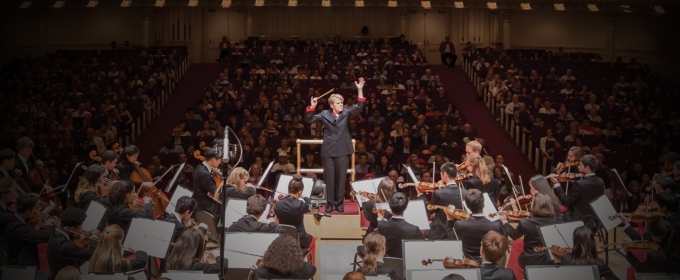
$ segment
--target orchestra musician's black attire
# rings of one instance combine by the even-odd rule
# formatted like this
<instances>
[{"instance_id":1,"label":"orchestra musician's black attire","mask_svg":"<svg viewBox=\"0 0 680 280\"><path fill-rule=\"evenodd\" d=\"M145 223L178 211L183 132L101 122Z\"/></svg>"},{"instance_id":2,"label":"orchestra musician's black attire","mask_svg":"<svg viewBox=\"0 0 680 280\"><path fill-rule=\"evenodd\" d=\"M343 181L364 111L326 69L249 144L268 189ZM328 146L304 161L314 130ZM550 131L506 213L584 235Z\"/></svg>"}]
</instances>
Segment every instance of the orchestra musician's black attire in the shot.
<instances>
[{"instance_id":1,"label":"orchestra musician's black attire","mask_svg":"<svg viewBox=\"0 0 680 280\"><path fill-rule=\"evenodd\" d=\"M271 222L267 225L256 220L253 216L248 215L241 218L235 222L227 228L227 232L248 232L271 233L285 233L285 229L277 223ZM267 215L265 212L263 215Z\"/></svg>"},{"instance_id":2,"label":"orchestra musician's black attire","mask_svg":"<svg viewBox=\"0 0 680 280\"><path fill-rule=\"evenodd\" d=\"M131 222L133 218L140 218L153 219L153 213L154 205L150 203L146 203L144 212L132 210L127 204L116 206L110 207L106 213L107 221L109 225L114 224L119 225L124 231L126 233L128 232Z\"/></svg>"},{"instance_id":3,"label":"orchestra musician's black attire","mask_svg":"<svg viewBox=\"0 0 680 280\"><path fill-rule=\"evenodd\" d=\"M641 237L637 230L629 225L624 227L624 232L633 240L641 240L643 239L647 241L652 241L652 237L649 232L645 232ZM672 214L665 218L671 225L674 233L680 233L680 214L676 213L672 213Z\"/></svg>"},{"instance_id":4,"label":"orchestra musician's black attire","mask_svg":"<svg viewBox=\"0 0 680 280\"><path fill-rule=\"evenodd\" d=\"M535 216L531 217L520 219L515 229L508 223L504 224L505 233L515 241L524 235L524 250L520 255L518 259L518 263L521 268L524 269L526 265L545 265L554 263L548 255L551 252L545 251L537 253L533 251L534 248L544 246L539 231L540 227L552 225L557 223L556 218L552 217L545 217Z\"/></svg>"},{"instance_id":5,"label":"orchestra musician's black attire","mask_svg":"<svg viewBox=\"0 0 680 280\"><path fill-rule=\"evenodd\" d=\"M494 230L502 234L503 232L500 222L493 222L489 220L482 214L476 214L467 220L455 220L447 221L447 232L450 240L459 240L463 241L463 252L465 257L480 261L481 261L480 250L482 237L491 230Z\"/></svg>"},{"instance_id":6,"label":"orchestra musician's black attire","mask_svg":"<svg viewBox=\"0 0 680 280\"><path fill-rule=\"evenodd\" d=\"M606 280L620 280L607 265L602 259L598 258L596 266L597 265L600 277ZM574 259L572 253L567 253L562 257L561 261L561 265L573 265ZM680 264L680 262L676 261L676 265ZM660 270L656 270L653 272L661 272Z\"/></svg>"},{"instance_id":7,"label":"orchestra musician's black attire","mask_svg":"<svg viewBox=\"0 0 680 280\"><path fill-rule=\"evenodd\" d=\"M483 184L480 178L476 176L472 176L463 181L463 185L467 190L472 189L478 189L483 193L487 193L493 203L496 203L496 200L500 191L501 184L500 181L492 177L491 178L489 183Z\"/></svg>"},{"instance_id":8,"label":"orchestra musician's black attire","mask_svg":"<svg viewBox=\"0 0 680 280\"><path fill-rule=\"evenodd\" d=\"M21 157L17 154L15 157L15 170L19 170L21 176L15 176L18 174L12 174L12 171L7 171L10 178L17 180L23 180L26 184L32 191L39 194L44 185L43 183L33 182L29 180L29 172L35 168L36 168L34 161L27 159L26 162L27 166L23 164ZM4 173L0 172L0 178L4 177Z\"/></svg>"},{"instance_id":9,"label":"orchestra musician's black attire","mask_svg":"<svg viewBox=\"0 0 680 280\"><path fill-rule=\"evenodd\" d=\"M305 116L305 120L309 123L321 123L324 129L323 134L323 143L321 147L321 159L324 172L324 176L326 185L327 207L343 207L345 184L349 166L348 155L353 154L354 150L351 140L348 125L348 120L355 117L361 113L365 105L366 98L358 98L358 103L354 106L341 112L336 116L331 109L322 111L321 113L315 114L315 108L308 105Z\"/></svg>"},{"instance_id":10,"label":"orchestra musician's black attire","mask_svg":"<svg viewBox=\"0 0 680 280\"><path fill-rule=\"evenodd\" d=\"M50 271L52 271L53 278L64 267L71 266L78 268L84 263L90 259L96 247L96 241L91 241L90 247L84 248L79 247L73 242L68 234L58 229L56 229L54 234L49 239L47 246L47 255Z\"/></svg>"},{"instance_id":11,"label":"orchestra musician's black attire","mask_svg":"<svg viewBox=\"0 0 680 280\"><path fill-rule=\"evenodd\" d=\"M309 279L313 278L316 272L316 268L306 261L303 266L289 275L284 275L277 271L271 268L264 266L259 267L255 272L255 279Z\"/></svg>"},{"instance_id":12,"label":"orchestra musician's black attire","mask_svg":"<svg viewBox=\"0 0 680 280\"><path fill-rule=\"evenodd\" d=\"M181 220L175 213L171 213L166 216L165 221L168 222L172 223L176 226L175 227L173 231L173 235L171 240L172 242L176 242L180 235L186 231L187 227L183 224ZM207 234L207 230L201 227L197 228L201 231L203 235Z\"/></svg>"},{"instance_id":13,"label":"orchestra musician's black attire","mask_svg":"<svg viewBox=\"0 0 680 280\"><path fill-rule=\"evenodd\" d=\"M372 274L368 274L361 271L361 268L360 268L356 270L360 272L366 276L371 276L386 275L390 277L390 280L401 280L403 279L397 272L394 268L383 265L385 263L379 260L377 262L377 269L376 273Z\"/></svg>"},{"instance_id":14,"label":"orchestra musician's black attire","mask_svg":"<svg viewBox=\"0 0 680 280\"><path fill-rule=\"evenodd\" d=\"M447 207L445 206L454 205L456 209L463 209L463 201L467 191L454 183L446 184L446 187L438 189L433 192L430 204L431 204ZM430 225L430 230L428 238L430 240L443 240L448 239L447 232L447 217L443 209L436 209L427 211L428 215L434 213L434 217ZM427 205L426 198L424 200Z\"/></svg>"},{"instance_id":15,"label":"orchestra musician's black attire","mask_svg":"<svg viewBox=\"0 0 680 280\"><path fill-rule=\"evenodd\" d=\"M252 187L246 187L246 188L245 192L239 189L234 186L228 184L224 186L223 187L223 191L225 192L227 199L229 198L246 199L246 200L250 197L256 194L256 189Z\"/></svg>"},{"instance_id":16,"label":"orchestra musician's black attire","mask_svg":"<svg viewBox=\"0 0 680 280\"><path fill-rule=\"evenodd\" d=\"M378 213L374 213L373 210L375 207L375 200L369 200L361 204L364 217L369 221L369 225L363 238L362 239L362 243L366 236L376 230L378 226L378 221L379 215ZM385 219L389 220L393 216L389 211L385 211Z\"/></svg>"},{"instance_id":17,"label":"orchestra musician's black attire","mask_svg":"<svg viewBox=\"0 0 680 280\"><path fill-rule=\"evenodd\" d=\"M118 172L119 170L118 176L120 180L130 180L130 179L132 172L136 170L136 168L135 164L130 162L126 159L125 158L124 162L119 162L117 166ZM134 183L136 188L139 189L140 186L141 188L142 183L140 182L132 182ZM153 178L148 178L149 180L153 180Z\"/></svg>"},{"instance_id":18,"label":"orchestra musician's black attire","mask_svg":"<svg viewBox=\"0 0 680 280\"><path fill-rule=\"evenodd\" d=\"M8 250L6 236L6 231L8 224L14 220L16 216L9 210L8 210L6 206L0 204L0 254L4 253L7 254Z\"/></svg>"},{"instance_id":19,"label":"orchestra musician's black attire","mask_svg":"<svg viewBox=\"0 0 680 280\"><path fill-rule=\"evenodd\" d=\"M55 229L53 225L46 225L42 231L31 229L25 221L15 215L11 222L7 225L6 234L6 240L8 248L8 254L7 256L9 264L35 266L39 265L39 257L38 244L49 241L50 236L54 235Z\"/></svg>"},{"instance_id":20,"label":"orchestra musician's black attire","mask_svg":"<svg viewBox=\"0 0 680 280\"><path fill-rule=\"evenodd\" d=\"M80 194L80 195L79 199L77 203L77 208L82 209L80 210L86 211L91 201L96 201L103 205L103 206L108 207L109 205L108 199L100 196L96 193L91 191L85 191Z\"/></svg>"},{"instance_id":21,"label":"orchestra musician's black attire","mask_svg":"<svg viewBox=\"0 0 680 280\"><path fill-rule=\"evenodd\" d=\"M402 244L402 240L411 240L409 239L423 240L424 237L421 231L417 226L410 224L403 219L403 217L397 217L393 216L387 221L379 221L377 231L386 238L386 256L388 257L403 258Z\"/></svg>"},{"instance_id":22,"label":"orchestra musician's black attire","mask_svg":"<svg viewBox=\"0 0 680 280\"><path fill-rule=\"evenodd\" d=\"M296 199L295 197L289 195L275 204L274 211L281 225L288 225L296 227L299 235L300 247L303 249L308 249L312 241L312 236L307 233L304 226L304 214L310 212L309 205L311 202L311 198L303 198L304 201Z\"/></svg>"},{"instance_id":23,"label":"orchestra musician's black attire","mask_svg":"<svg viewBox=\"0 0 680 280\"><path fill-rule=\"evenodd\" d=\"M497 263L484 262L479 265L482 280L517 280L512 270L505 268L500 268Z\"/></svg>"},{"instance_id":24,"label":"orchestra musician's black attire","mask_svg":"<svg viewBox=\"0 0 680 280\"><path fill-rule=\"evenodd\" d=\"M581 221L594 232L597 225L597 220L590 206L591 202L604 194L604 181L593 173L592 173L585 176L584 178L569 184L568 195L560 184L554 188L554 192L564 206L568 208L568 212L562 217L565 222L582 220Z\"/></svg>"},{"instance_id":25,"label":"orchestra musician's black attire","mask_svg":"<svg viewBox=\"0 0 680 280\"><path fill-rule=\"evenodd\" d=\"M211 174L211 172L206 163L200 163L195 167L193 175L193 188L194 192L192 197L197 203L199 210L205 211L213 215L215 222L219 221L220 211L219 203L208 196L208 192L213 195L216 193L216 185Z\"/></svg>"}]
</instances>

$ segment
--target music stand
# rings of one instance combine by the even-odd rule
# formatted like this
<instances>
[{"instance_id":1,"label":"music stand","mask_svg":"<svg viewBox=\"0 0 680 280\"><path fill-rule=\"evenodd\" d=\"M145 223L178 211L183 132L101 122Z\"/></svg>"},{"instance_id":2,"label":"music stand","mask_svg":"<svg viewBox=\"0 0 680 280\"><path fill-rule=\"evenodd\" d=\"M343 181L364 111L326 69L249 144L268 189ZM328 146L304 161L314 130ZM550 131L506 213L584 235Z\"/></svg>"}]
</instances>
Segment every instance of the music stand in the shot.
<instances>
[{"instance_id":1,"label":"music stand","mask_svg":"<svg viewBox=\"0 0 680 280\"><path fill-rule=\"evenodd\" d=\"M166 213L170 214L176 211L175 210L175 209L178 199L184 196L187 196L191 198L193 196L193 192L181 186L178 186L175 190L166 208Z\"/></svg>"},{"instance_id":2,"label":"music stand","mask_svg":"<svg viewBox=\"0 0 680 280\"><path fill-rule=\"evenodd\" d=\"M417 226L421 230L426 230L430 229L427 212L424 204L419 202L421 200L413 200L414 203L409 203L408 207L404 211L403 215L405 221L413 225ZM375 208L384 210L391 211L389 207L388 203L376 203ZM384 221L385 219L378 214L378 221Z\"/></svg>"},{"instance_id":3,"label":"music stand","mask_svg":"<svg viewBox=\"0 0 680 280\"><path fill-rule=\"evenodd\" d=\"M167 255L167 254L175 227L174 223L157 220L153 220L140 218L133 218L131 222L130 227L124 241L123 246L127 248L131 248L137 251L144 251L150 256L157 257L163 260Z\"/></svg>"},{"instance_id":4,"label":"music stand","mask_svg":"<svg viewBox=\"0 0 680 280\"><path fill-rule=\"evenodd\" d=\"M89 204L86 213L86 218L82 224L81 229L87 232L94 229L98 229L107 210L107 207L96 201L92 200Z\"/></svg>"},{"instance_id":5,"label":"music stand","mask_svg":"<svg viewBox=\"0 0 680 280\"><path fill-rule=\"evenodd\" d=\"M616 168L612 169L605 167L604 169L609 177L614 190L613 200L614 199L613 205L618 211L622 213L624 201L633 195L628 191L619 174ZM605 250L605 261L608 265L609 255L609 250ZM617 237L617 233L616 229L613 233L613 240L616 241ZM607 240L604 242L608 242L608 235L604 236Z\"/></svg>"},{"instance_id":6,"label":"music stand","mask_svg":"<svg viewBox=\"0 0 680 280\"><path fill-rule=\"evenodd\" d=\"M274 165L274 161L271 161L268 166L263 173L261 178L260 179L257 184L257 186L262 186L265 180L265 179L270 171L273 165Z\"/></svg>"},{"instance_id":7,"label":"music stand","mask_svg":"<svg viewBox=\"0 0 680 280\"><path fill-rule=\"evenodd\" d=\"M0 279L14 280L18 280L35 279L37 275L37 267L33 266L25 266L9 265L7 266L2 266L0 272Z\"/></svg>"},{"instance_id":8,"label":"music stand","mask_svg":"<svg viewBox=\"0 0 680 280\"><path fill-rule=\"evenodd\" d=\"M292 175L285 174L281 174L279 178L278 184L276 188L277 192L284 193L288 194L289 192L288 186L293 177ZM307 177L303 177L302 181L304 186L302 193L302 197L311 197L312 190L314 183L314 179Z\"/></svg>"},{"instance_id":9,"label":"music stand","mask_svg":"<svg viewBox=\"0 0 680 280\"><path fill-rule=\"evenodd\" d=\"M581 221L575 221L571 222L540 227L539 232L544 245L549 248L553 245L556 245L563 248L573 248L573 234L576 228L583 226L585 224ZM552 261L555 257L550 253L546 252Z\"/></svg>"},{"instance_id":10,"label":"music stand","mask_svg":"<svg viewBox=\"0 0 680 280\"><path fill-rule=\"evenodd\" d=\"M444 269L443 262L434 262L426 266L422 264L422 260L433 259L442 259L449 257L456 259L464 259L464 253L462 247L462 241L446 240L402 240L402 250L404 258L404 275L406 279L418 279L411 276L412 271L425 270L439 270ZM432 279L430 278L418 278L421 279Z\"/></svg>"},{"instance_id":11,"label":"music stand","mask_svg":"<svg viewBox=\"0 0 680 280\"><path fill-rule=\"evenodd\" d=\"M369 200L369 199L365 197L360 195L361 191L373 194L382 195L377 193L378 186L381 181L387 177L378 177L380 178L367 179L350 182L351 186L355 193L355 197L358 204L360 206L365 202Z\"/></svg>"},{"instance_id":12,"label":"music stand","mask_svg":"<svg viewBox=\"0 0 680 280\"><path fill-rule=\"evenodd\" d=\"M256 264L257 260L262 259L269 246L281 234L273 233L249 233L237 232L233 233L227 232L224 238L224 257L229 260L229 268L226 272L225 279L240 279L235 275L241 275L248 274L251 268ZM220 258L219 253L220 250L211 251L216 258Z\"/></svg>"},{"instance_id":13,"label":"music stand","mask_svg":"<svg viewBox=\"0 0 680 280\"><path fill-rule=\"evenodd\" d=\"M546 279L555 280L588 279L600 279L599 271L596 265L575 266L575 265L560 266L556 265L529 265L524 268L527 276L527 280L542 280Z\"/></svg>"},{"instance_id":14,"label":"music stand","mask_svg":"<svg viewBox=\"0 0 680 280\"><path fill-rule=\"evenodd\" d=\"M598 198L590 202L590 206L593 211L606 230L609 231L615 228L623 222L618 218L618 214L614 207L611 203L606 195L603 195Z\"/></svg>"},{"instance_id":15,"label":"music stand","mask_svg":"<svg viewBox=\"0 0 680 280\"><path fill-rule=\"evenodd\" d=\"M411 271L411 279L431 279L435 280L438 279L442 279L447 276L452 274L456 274L462 276L466 280L481 280L481 270L478 268L470 268L466 269L445 269L431 270Z\"/></svg>"},{"instance_id":16,"label":"music stand","mask_svg":"<svg viewBox=\"0 0 680 280\"><path fill-rule=\"evenodd\" d=\"M171 181L169 181L164 190L166 194L167 193L171 193L170 192L173 186L177 180L179 176L182 172L181 172L186 163L182 163L176 170Z\"/></svg>"},{"instance_id":17,"label":"music stand","mask_svg":"<svg viewBox=\"0 0 680 280\"><path fill-rule=\"evenodd\" d=\"M227 198L227 205L225 213L224 212L225 218L225 223L224 227L227 228L235 222L244 216L248 215L246 212L247 204L247 200L232 198ZM258 221L262 223L267 223L267 214L270 210L270 204L267 204L265 210Z\"/></svg>"}]
</instances>

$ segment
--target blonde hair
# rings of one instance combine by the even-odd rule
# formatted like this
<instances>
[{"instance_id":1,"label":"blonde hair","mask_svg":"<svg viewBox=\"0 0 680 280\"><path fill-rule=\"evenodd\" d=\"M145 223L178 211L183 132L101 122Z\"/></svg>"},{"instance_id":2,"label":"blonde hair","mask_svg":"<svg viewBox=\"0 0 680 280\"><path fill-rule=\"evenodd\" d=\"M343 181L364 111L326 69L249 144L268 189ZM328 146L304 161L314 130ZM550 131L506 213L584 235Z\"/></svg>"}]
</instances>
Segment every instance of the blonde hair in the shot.
<instances>
[{"instance_id":1,"label":"blonde hair","mask_svg":"<svg viewBox=\"0 0 680 280\"><path fill-rule=\"evenodd\" d=\"M68 266L63 268L62 268L55 277L54 280L80 280L81 278L81 274L79 270L72 266Z\"/></svg>"},{"instance_id":2,"label":"blonde hair","mask_svg":"<svg viewBox=\"0 0 680 280\"><path fill-rule=\"evenodd\" d=\"M107 226L101 234L100 240L90 260L89 269L89 273L98 272L122 272L120 264L123 261L127 262L129 269L130 265L130 261L123 258L123 251L121 243L125 236L123 229L119 226L114 224L114 225Z\"/></svg>"},{"instance_id":3,"label":"blonde hair","mask_svg":"<svg viewBox=\"0 0 680 280\"><path fill-rule=\"evenodd\" d=\"M82 177L81 177L78 183L77 188L77 189L74 195L74 199L76 202L80 202L80 198L84 193L89 192L97 192L97 186L90 183L86 178Z\"/></svg>"},{"instance_id":4,"label":"blonde hair","mask_svg":"<svg viewBox=\"0 0 680 280\"><path fill-rule=\"evenodd\" d=\"M478 155L471 155L467 157L468 164L469 163L473 168L473 169L472 173L480 178L482 184L486 184L490 182L491 178L490 172L484 160Z\"/></svg>"},{"instance_id":5,"label":"blonde hair","mask_svg":"<svg viewBox=\"0 0 680 280\"><path fill-rule=\"evenodd\" d=\"M243 190L247 187L245 186L241 186L241 185L240 181L245 177L250 176L247 170L241 167L235 167L227 179L227 183L233 185L238 189Z\"/></svg>"},{"instance_id":6,"label":"blonde hair","mask_svg":"<svg viewBox=\"0 0 680 280\"><path fill-rule=\"evenodd\" d=\"M385 248L386 240L384 236L376 232L371 232L373 233L368 234L363 242L366 253L365 257L363 259L363 264L361 268L361 272L365 274L373 274L377 273L378 264L377 261L377 254Z\"/></svg>"},{"instance_id":7,"label":"blonde hair","mask_svg":"<svg viewBox=\"0 0 680 280\"><path fill-rule=\"evenodd\" d=\"M482 148L482 146L480 142L476 140L475 140L468 142L466 145L466 149L469 148L473 151L478 153L481 152Z\"/></svg>"},{"instance_id":8,"label":"blonde hair","mask_svg":"<svg viewBox=\"0 0 680 280\"><path fill-rule=\"evenodd\" d=\"M381 203L388 202L389 198L391 198L396 192L396 190L395 185L393 181L389 179L383 179L379 184L377 190L376 202Z\"/></svg>"},{"instance_id":9,"label":"blonde hair","mask_svg":"<svg viewBox=\"0 0 680 280\"><path fill-rule=\"evenodd\" d=\"M342 95L338 94L332 94L328 99L329 104L332 104L338 101L344 102L344 97Z\"/></svg>"},{"instance_id":10,"label":"blonde hair","mask_svg":"<svg viewBox=\"0 0 680 280\"><path fill-rule=\"evenodd\" d=\"M484 235L481 241L481 246L484 258L491 262L495 263L499 261L505 254L508 249L508 242L506 238L495 230L491 230Z\"/></svg>"}]
</instances>

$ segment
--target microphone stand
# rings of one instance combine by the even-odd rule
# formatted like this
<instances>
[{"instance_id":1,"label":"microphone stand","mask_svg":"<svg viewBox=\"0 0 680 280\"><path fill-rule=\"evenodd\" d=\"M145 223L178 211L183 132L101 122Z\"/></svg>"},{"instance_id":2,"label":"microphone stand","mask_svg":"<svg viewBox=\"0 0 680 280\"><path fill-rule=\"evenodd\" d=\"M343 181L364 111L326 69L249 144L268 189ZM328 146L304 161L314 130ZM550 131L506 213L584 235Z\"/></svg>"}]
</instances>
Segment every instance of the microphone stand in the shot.
<instances>
[{"instance_id":1,"label":"microphone stand","mask_svg":"<svg viewBox=\"0 0 680 280\"><path fill-rule=\"evenodd\" d=\"M227 180L226 180L229 176L229 160L231 157L229 154L229 143L228 139L229 133L230 130L235 136L236 134L229 126L225 126L225 139L223 139L223 153L226 153L227 162L223 162L223 170L222 174L226 174L223 179L222 191L220 195L222 203L220 205L221 212L220 219L219 227L218 231L220 235L220 252L219 269L218 280L225 280L225 265L224 260L225 244L226 238L225 233L226 229L225 220L225 216L227 204L227 198L225 189L227 185ZM239 151L239 158L237 162L234 166L238 166L242 160L243 150L240 140L236 137L238 143Z\"/></svg>"}]
</instances>

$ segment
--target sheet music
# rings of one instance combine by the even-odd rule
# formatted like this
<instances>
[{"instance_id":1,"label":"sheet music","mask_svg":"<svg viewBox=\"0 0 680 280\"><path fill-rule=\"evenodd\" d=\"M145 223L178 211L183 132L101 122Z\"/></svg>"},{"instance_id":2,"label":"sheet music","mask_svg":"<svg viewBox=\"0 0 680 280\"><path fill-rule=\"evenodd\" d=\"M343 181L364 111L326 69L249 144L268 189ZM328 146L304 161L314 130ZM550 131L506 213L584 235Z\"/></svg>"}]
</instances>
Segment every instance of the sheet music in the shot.
<instances>
[{"instance_id":1,"label":"sheet music","mask_svg":"<svg viewBox=\"0 0 680 280\"><path fill-rule=\"evenodd\" d=\"M607 231L609 231L617 227L617 226L623 222L617 217L617 212L611 203L606 195L603 195L590 203L592 209ZM614 217L614 219L610 219L609 217Z\"/></svg>"},{"instance_id":2,"label":"sheet music","mask_svg":"<svg viewBox=\"0 0 680 280\"><path fill-rule=\"evenodd\" d=\"M414 183L419 184L420 182L415 175L410 166L404 165L402 165L406 168L409 175L409 176Z\"/></svg>"},{"instance_id":3,"label":"sheet music","mask_svg":"<svg viewBox=\"0 0 680 280\"><path fill-rule=\"evenodd\" d=\"M93 199L89 204L86 213L86 218L81 227L81 229L87 232L91 231L92 229L96 229L99 225L107 210L107 208L98 202Z\"/></svg>"},{"instance_id":4,"label":"sheet music","mask_svg":"<svg viewBox=\"0 0 680 280\"><path fill-rule=\"evenodd\" d=\"M599 272L596 266L576 266L570 265L568 266L526 266L527 280L543 280L545 279L556 280L591 279L600 279Z\"/></svg>"},{"instance_id":5,"label":"sheet music","mask_svg":"<svg viewBox=\"0 0 680 280\"><path fill-rule=\"evenodd\" d=\"M472 268L468 269L440 269L436 270L414 271L410 271L411 277L408 279L442 279L447 276L453 274L457 274L461 276L466 280L481 280L481 272L479 268Z\"/></svg>"},{"instance_id":6,"label":"sheet music","mask_svg":"<svg viewBox=\"0 0 680 280\"><path fill-rule=\"evenodd\" d=\"M417 199L409 202L408 206L404 212L404 220L409 223L418 227L419 229L424 230L430 229L429 223L425 206L421 200ZM391 211L388 203L376 203L376 209L383 209L389 211ZM378 214L378 221L385 221L386 219Z\"/></svg>"},{"instance_id":7,"label":"sheet music","mask_svg":"<svg viewBox=\"0 0 680 280\"><path fill-rule=\"evenodd\" d=\"M369 200L369 199L360 195L361 191L374 194L377 194L378 184L387 177L381 177L379 178L361 180L350 182L352 188L355 192L355 197L360 207L363 203Z\"/></svg>"},{"instance_id":8,"label":"sheet music","mask_svg":"<svg viewBox=\"0 0 680 280\"><path fill-rule=\"evenodd\" d=\"M227 228L244 216L248 215L246 212L247 204L247 200L240 199L228 198L227 202L227 206L225 210L225 226ZM267 218L267 213L269 213L270 208L270 204L267 204L265 210L260 218L257 222L267 223L268 225Z\"/></svg>"},{"instance_id":9,"label":"sheet music","mask_svg":"<svg viewBox=\"0 0 680 280\"><path fill-rule=\"evenodd\" d=\"M292 175L282 174L281 174L279 178L278 184L277 189L276 187L277 192L285 193L289 193L288 188L289 184L293 177ZM302 181L304 185L304 188L302 192L302 197L310 197L311 195L312 190L314 182L314 179L307 177L303 177Z\"/></svg>"},{"instance_id":10,"label":"sheet music","mask_svg":"<svg viewBox=\"0 0 680 280\"><path fill-rule=\"evenodd\" d=\"M37 268L33 266L21 267L2 266L2 279L13 280L19 280L34 279L35 277Z\"/></svg>"},{"instance_id":11,"label":"sheet music","mask_svg":"<svg viewBox=\"0 0 680 280\"><path fill-rule=\"evenodd\" d=\"M150 256L152 256L164 259L170 245L169 243L174 232L175 224L173 223L163 221L138 218L134 218L131 222L130 227L123 243L123 247L134 249L136 251L144 251Z\"/></svg>"},{"instance_id":12,"label":"sheet music","mask_svg":"<svg viewBox=\"0 0 680 280\"><path fill-rule=\"evenodd\" d=\"M484 199L484 205L483 212L485 217L489 220L493 222L497 221L500 219L499 215L495 215L492 219L489 214L497 213L496 207L495 206L491 200L489 195L487 194L489 193L483 193Z\"/></svg>"},{"instance_id":13,"label":"sheet music","mask_svg":"<svg viewBox=\"0 0 680 280\"><path fill-rule=\"evenodd\" d=\"M238 268L249 269L256 263L258 259L262 259L262 257L254 256L248 254L263 256L271 243L280 235L276 233L225 233L225 256L229 261L229 268ZM216 258L219 257L219 250L211 251Z\"/></svg>"},{"instance_id":14,"label":"sheet music","mask_svg":"<svg viewBox=\"0 0 680 280\"><path fill-rule=\"evenodd\" d=\"M182 163L179 167L180 168L176 169L175 173L173 176L173 177L166 186L164 190L167 193L171 192L172 186L174 185L182 171L186 163ZM164 177L166 175L164 174L160 177ZM171 172L170 171L172 168L167 171L167 172Z\"/></svg>"},{"instance_id":15,"label":"sheet music","mask_svg":"<svg viewBox=\"0 0 680 280\"><path fill-rule=\"evenodd\" d=\"M274 161L271 161L268 166L265 170L257 184L257 186L262 186L264 182L267 177L267 176L271 169L274 164Z\"/></svg>"},{"instance_id":16,"label":"sheet music","mask_svg":"<svg viewBox=\"0 0 680 280\"><path fill-rule=\"evenodd\" d=\"M433 270L444 269L443 262L434 262L426 266L422 265L422 260L433 259L442 259L449 257L456 259L463 259L464 255L462 249L462 241L446 240L435 240L431 241L419 240L404 240L403 243L404 267L405 270ZM419 278L422 279L432 279L430 278Z\"/></svg>"},{"instance_id":17,"label":"sheet music","mask_svg":"<svg viewBox=\"0 0 680 280\"><path fill-rule=\"evenodd\" d=\"M583 226L585 224L581 221L572 222L547 226L541 227L539 229L542 239L546 247L551 247L552 245L556 245L563 248L573 248L573 234L576 228ZM549 255L552 261L554 257L550 252Z\"/></svg>"},{"instance_id":18,"label":"sheet music","mask_svg":"<svg viewBox=\"0 0 680 280\"><path fill-rule=\"evenodd\" d=\"M166 212L170 214L175 212L175 207L177 203L178 199L184 196L192 197L193 193L189 190L185 188L180 186L175 189L175 191L170 199L170 203L168 204L166 208Z\"/></svg>"}]
</instances>

